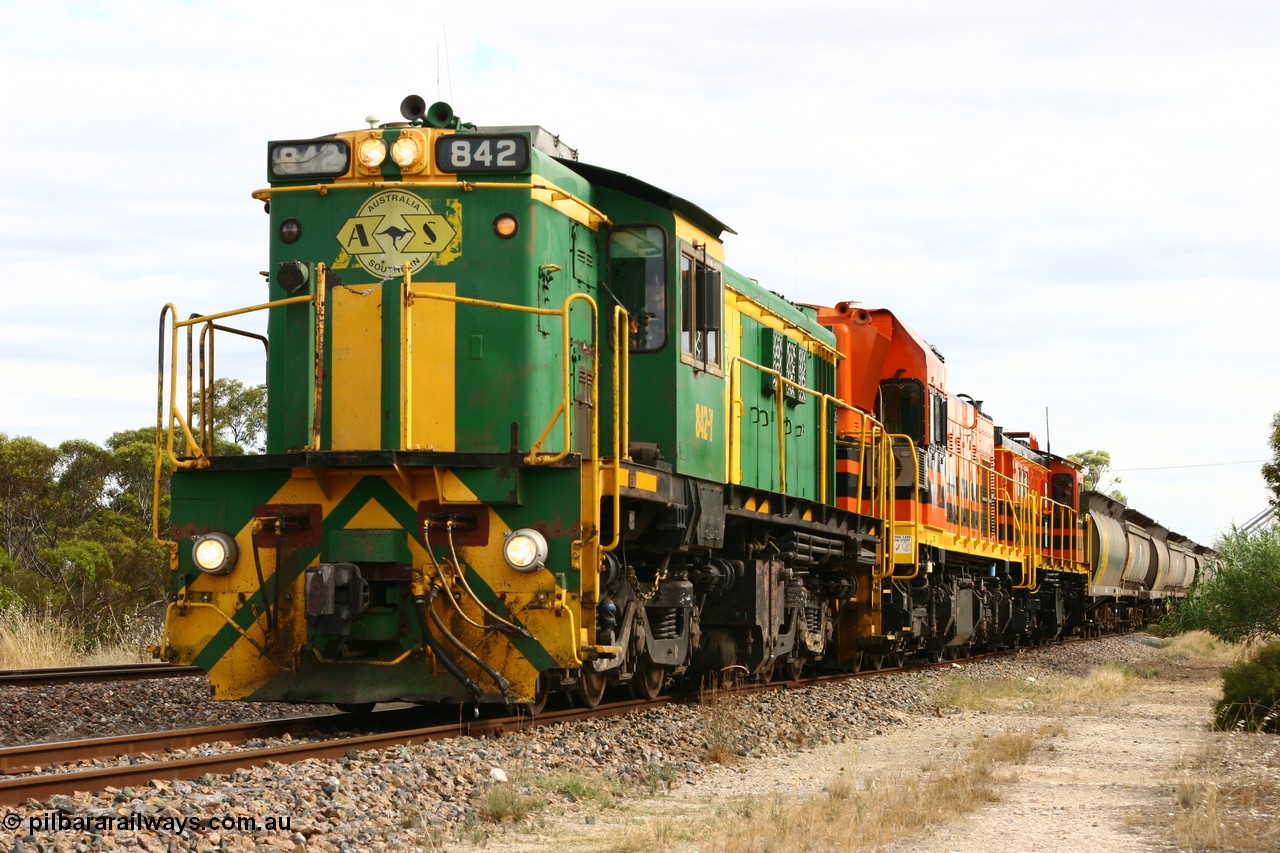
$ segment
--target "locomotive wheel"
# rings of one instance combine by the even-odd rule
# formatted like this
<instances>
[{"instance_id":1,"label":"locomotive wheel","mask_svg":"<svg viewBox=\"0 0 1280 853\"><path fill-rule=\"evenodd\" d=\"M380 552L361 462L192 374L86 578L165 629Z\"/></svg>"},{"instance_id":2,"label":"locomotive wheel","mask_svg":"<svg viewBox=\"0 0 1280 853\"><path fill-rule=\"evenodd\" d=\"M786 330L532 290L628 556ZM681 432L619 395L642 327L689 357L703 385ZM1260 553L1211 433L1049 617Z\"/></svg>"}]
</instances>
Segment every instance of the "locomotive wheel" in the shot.
<instances>
[{"instance_id":1,"label":"locomotive wheel","mask_svg":"<svg viewBox=\"0 0 1280 853\"><path fill-rule=\"evenodd\" d=\"M598 706L603 698L607 684L607 676L603 673L598 672L585 665L580 671L578 681L569 689L576 704L586 708L594 708Z\"/></svg>"},{"instance_id":2,"label":"locomotive wheel","mask_svg":"<svg viewBox=\"0 0 1280 853\"><path fill-rule=\"evenodd\" d=\"M906 652L898 651L889 656L890 666L892 667L901 669L905 666L907 658Z\"/></svg>"},{"instance_id":3,"label":"locomotive wheel","mask_svg":"<svg viewBox=\"0 0 1280 853\"><path fill-rule=\"evenodd\" d=\"M539 715L545 710L550 696L550 690L549 681L545 673L541 673L538 677L533 700L523 704L523 711L532 717Z\"/></svg>"},{"instance_id":4,"label":"locomotive wheel","mask_svg":"<svg viewBox=\"0 0 1280 853\"><path fill-rule=\"evenodd\" d=\"M785 681L795 681L801 678L806 661L803 655L797 654L793 654L780 661L781 678Z\"/></svg>"},{"instance_id":5,"label":"locomotive wheel","mask_svg":"<svg viewBox=\"0 0 1280 853\"><path fill-rule=\"evenodd\" d=\"M630 692L634 698L644 700L651 700L655 698L661 693L665 683L667 673L665 668L646 661L639 661L632 679L629 683Z\"/></svg>"},{"instance_id":6,"label":"locomotive wheel","mask_svg":"<svg viewBox=\"0 0 1280 853\"><path fill-rule=\"evenodd\" d=\"M885 658L883 654L864 655L864 670L879 670L883 668Z\"/></svg>"},{"instance_id":7,"label":"locomotive wheel","mask_svg":"<svg viewBox=\"0 0 1280 853\"><path fill-rule=\"evenodd\" d=\"M696 683L706 688L717 689L730 685L738 678L739 671L745 672L745 668L737 666L736 649L733 635L728 629L712 628L704 631L702 642L695 653L693 665L690 669L690 674Z\"/></svg>"}]
</instances>

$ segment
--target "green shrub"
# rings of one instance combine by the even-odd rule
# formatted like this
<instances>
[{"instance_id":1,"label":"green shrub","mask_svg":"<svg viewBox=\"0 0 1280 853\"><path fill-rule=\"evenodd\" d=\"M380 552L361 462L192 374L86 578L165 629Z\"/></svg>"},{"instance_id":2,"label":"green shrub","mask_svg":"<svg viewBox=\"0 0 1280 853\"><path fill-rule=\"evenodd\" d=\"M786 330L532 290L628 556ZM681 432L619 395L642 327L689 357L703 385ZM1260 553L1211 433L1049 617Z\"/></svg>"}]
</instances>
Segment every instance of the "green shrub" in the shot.
<instances>
[{"instance_id":1,"label":"green shrub","mask_svg":"<svg viewBox=\"0 0 1280 853\"><path fill-rule=\"evenodd\" d=\"M1280 642L1274 642L1260 648L1251 658L1222 670L1223 686L1223 699L1217 703L1215 711L1215 727L1219 730L1238 730L1280 733Z\"/></svg>"},{"instance_id":2,"label":"green shrub","mask_svg":"<svg viewBox=\"0 0 1280 853\"><path fill-rule=\"evenodd\" d=\"M1218 555L1202 571L1183 601L1160 623L1158 633L1168 635L1194 630L1207 630L1223 642L1236 643L1271 639L1280 636L1280 524L1253 531L1233 529L1214 544Z\"/></svg>"}]
</instances>

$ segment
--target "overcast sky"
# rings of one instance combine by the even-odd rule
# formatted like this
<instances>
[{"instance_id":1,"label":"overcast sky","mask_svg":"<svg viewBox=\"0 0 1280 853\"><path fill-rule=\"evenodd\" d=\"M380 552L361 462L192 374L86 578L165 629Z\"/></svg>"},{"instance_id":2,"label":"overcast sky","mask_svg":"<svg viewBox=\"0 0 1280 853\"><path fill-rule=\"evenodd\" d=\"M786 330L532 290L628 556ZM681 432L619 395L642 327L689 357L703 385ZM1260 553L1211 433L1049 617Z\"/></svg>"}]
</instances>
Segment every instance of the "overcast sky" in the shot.
<instances>
[{"instance_id":1,"label":"overcast sky","mask_svg":"<svg viewBox=\"0 0 1280 853\"><path fill-rule=\"evenodd\" d=\"M892 309L944 352L951 391L971 394L1005 427L1049 434L1054 453L1108 449L1133 507L1204 543L1267 506L1260 473L1270 418L1280 407L1276 326L1280 311L1280 3L1221 0L1142 2L883 2L403 3L0 2L0 247L8 272L0 286L0 432L56 443L153 423L157 318L166 301L185 315L262 301L268 219L248 193L265 185L266 142L360 128L371 112L393 121L406 94L450 101L461 118L481 124L542 124L579 150L581 159L637 176L699 204L739 232L726 240L729 264L798 302L850 300Z\"/></svg>"}]
</instances>

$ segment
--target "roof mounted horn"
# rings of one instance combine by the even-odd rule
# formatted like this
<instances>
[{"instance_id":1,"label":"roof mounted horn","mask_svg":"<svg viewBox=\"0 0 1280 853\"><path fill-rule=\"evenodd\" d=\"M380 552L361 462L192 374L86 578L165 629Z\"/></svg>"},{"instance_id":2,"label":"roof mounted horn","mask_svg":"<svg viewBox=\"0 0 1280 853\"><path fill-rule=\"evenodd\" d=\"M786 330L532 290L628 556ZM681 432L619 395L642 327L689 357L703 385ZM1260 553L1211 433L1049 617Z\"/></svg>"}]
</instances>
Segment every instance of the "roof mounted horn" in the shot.
<instances>
[{"instance_id":1,"label":"roof mounted horn","mask_svg":"<svg viewBox=\"0 0 1280 853\"><path fill-rule=\"evenodd\" d=\"M401 115L406 119L412 122L420 122L434 128L446 128L457 129L460 123L449 104L442 101L435 102L428 108L424 99L417 95L410 95L403 99L400 108Z\"/></svg>"}]
</instances>

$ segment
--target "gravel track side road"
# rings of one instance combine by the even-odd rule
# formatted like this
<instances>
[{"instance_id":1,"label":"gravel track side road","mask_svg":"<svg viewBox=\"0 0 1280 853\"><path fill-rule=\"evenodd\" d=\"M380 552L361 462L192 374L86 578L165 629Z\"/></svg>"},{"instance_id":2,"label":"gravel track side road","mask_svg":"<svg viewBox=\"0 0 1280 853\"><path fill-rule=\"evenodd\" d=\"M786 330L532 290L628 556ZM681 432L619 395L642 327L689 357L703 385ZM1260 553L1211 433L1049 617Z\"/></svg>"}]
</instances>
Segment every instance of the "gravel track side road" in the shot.
<instances>
[{"instance_id":1,"label":"gravel track side road","mask_svg":"<svg viewBox=\"0 0 1280 853\"><path fill-rule=\"evenodd\" d=\"M1179 810L1175 793L1186 768L1209 743L1234 742L1227 752L1280 778L1280 750L1269 735L1215 735L1208 730L1213 704L1220 696L1219 662L1160 657L1144 638L1127 637L1029 652L1010 659L962 665L963 677L982 679L1019 678L1046 682L1062 676L1085 675L1095 665L1114 660L1145 674L1122 697L1103 702L1067 703L1047 712L1012 706L997 710L917 713L880 732L863 731L856 740L724 767L714 766L663 796L621 803L619 808L584 816L579 809L558 817L544 816L540 828L513 828L501 836L461 848L494 851L622 851L656 849L695 851L773 849L768 838L736 845L723 843L724 828L751 801L759 813L775 798L823 798L837 780L853 778L858 785L910 775L925 776L956 768L979 738L1050 727L1024 764L999 765L996 800L924 834L879 847L848 844L843 849L876 849L889 853L1060 853L1171 853L1180 849L1170 830ZM929 680L956 673L954 669L915 674L915 678Z\"/></svg>"},{"instance_id":2,"label":"gravel track side road","mask_svg":"<svg viewBox=\"0 0 1280 853\"><path fill-rule=\"evenodd\" d=\"M1145 682L1122 704L1084 710L1064 706L1060 719L1063 733L1052 739L1051 748L1034 749L1027 762L1014 768L1015 780L999 790L999 801L917 840L889 848L890 853L1038 853L1045 850L1120 853L1144 853L1176 849L1167 832L1174 815L1177 768L1197 753L1221 690L1216 665L1161 665L1162 677ZM989 714L969 713L952 720L955 735L971 741L990 728ZM1034 722L1006 712L1011 719L998 725L1016 729L1033 728ZM902 741L910 741L921 729L903 733Z\"/></svg>"}]
</instances>

